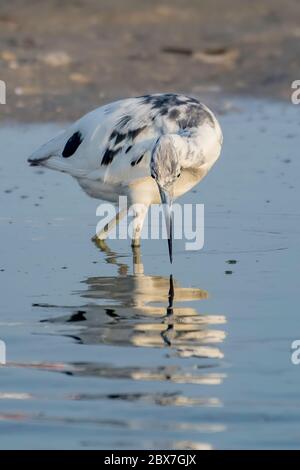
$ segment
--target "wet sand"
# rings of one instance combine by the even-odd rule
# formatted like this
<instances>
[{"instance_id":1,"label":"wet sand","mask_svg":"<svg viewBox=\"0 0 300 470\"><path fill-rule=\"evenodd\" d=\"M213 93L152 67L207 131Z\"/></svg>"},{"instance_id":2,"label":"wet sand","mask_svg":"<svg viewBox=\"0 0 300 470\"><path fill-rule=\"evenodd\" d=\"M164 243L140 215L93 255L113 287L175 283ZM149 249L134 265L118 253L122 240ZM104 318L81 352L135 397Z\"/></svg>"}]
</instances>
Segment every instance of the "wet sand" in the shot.
<instances>
[{"instance_id":1,"label":"wet sand","mask_svg":"<svg viewBox=\"0 0 300 470\"><path fill-rule=\"evenodd\" d=\"M178 0L160 1L130 0L126 1L80 0L73 2L58 2L53 0L44 2L12 0L1 6L0 21L0 79L7 83L7 104L0 108L2 119L32 122L72 120L103 103L122 97L160 91L174 91L195 94L205 101L218 103L224 95L233 94L290 99L290 83L299 78L300 10L297 0L271 1L206 0L182 2Z\"/></svg>"},{"instance_id":2,"label":"wet sand","mask_svg":"<svg viewBox=\"0 0 300 470\"><path fill-rule=\"evenodd\" d=\"M204 181L180 202L205 203L205 247L199 252L185 252L184 241L175 241L172 271L174 296L170 295L170 265L165 241L144 241L138 274L134 274L130 240L108 241L108 251L102 251L89 241L99 220L95 213L98 202L85 196L75 182L65 175L28 167L24 157L61 127L53 124L3 127L0 131L0 152L7 157L0 162L1 245L0 252L0 338L7 344L7 365L0 368L0 448L204 449L217 448L299 448L299 367L291 364L291 342L298 338L299 203L299 160L295 152L299 131L298 110L295 106L264 101L238 100L234 102L235 111L220 117L226 138L222 157Z\"/></svg>"}]
</instances>

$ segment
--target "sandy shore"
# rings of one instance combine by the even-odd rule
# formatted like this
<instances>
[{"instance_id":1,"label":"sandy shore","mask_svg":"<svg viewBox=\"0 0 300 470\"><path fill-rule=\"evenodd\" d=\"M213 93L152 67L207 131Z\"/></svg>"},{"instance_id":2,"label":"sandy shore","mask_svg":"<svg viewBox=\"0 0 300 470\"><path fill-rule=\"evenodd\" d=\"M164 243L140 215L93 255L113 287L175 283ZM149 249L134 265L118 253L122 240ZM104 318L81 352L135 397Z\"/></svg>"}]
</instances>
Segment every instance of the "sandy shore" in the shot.
<instances>
[{"instance_id":1,"label":"sandy shore","mask_svg":"<svg viewBox=\"0 0 300 470\"><path fill-rule=\"evenodd\" d=\"M2 120L36 121L63 120L73 119L103 103L120 97L131 96L158 91L181 91L196 95L216 97L233 93L289 99L291 82L299 77L299 64L300 10L297 0L278 1L201 0L182 1L130 0L125 1L79 0L64 3L53 0L45 2L13 0L1 6L0 21L0 79L7 83L7 104L0 107Z\"/></svg>"}]
</instances>

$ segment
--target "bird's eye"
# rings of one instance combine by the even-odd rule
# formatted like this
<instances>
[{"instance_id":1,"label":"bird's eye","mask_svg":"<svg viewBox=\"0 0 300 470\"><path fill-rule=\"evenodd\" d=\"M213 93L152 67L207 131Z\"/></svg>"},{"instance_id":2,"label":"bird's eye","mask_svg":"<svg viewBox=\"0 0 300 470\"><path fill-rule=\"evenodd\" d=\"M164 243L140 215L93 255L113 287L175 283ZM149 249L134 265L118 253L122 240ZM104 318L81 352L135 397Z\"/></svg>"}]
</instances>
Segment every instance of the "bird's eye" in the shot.
<instances>
[{"instance_id":1,"label":"bird's eye","mask_svg":"<svg viewBox=\"0 0 300 470\"><path fill-rule=\"evenodd\" d=\"M178 179L181 175L181 174L180 172L177 176Z\"/></svg>"},{"instance_id":2,"label":"bird's eye","mask_svg":"<svg viewBox=\"0 0 300 470\"><path fill-rule=\"evenodd\" d=\"M155 177L152 173L151 176L154 180L155 178Z\"/></svg>"}]
</instances>

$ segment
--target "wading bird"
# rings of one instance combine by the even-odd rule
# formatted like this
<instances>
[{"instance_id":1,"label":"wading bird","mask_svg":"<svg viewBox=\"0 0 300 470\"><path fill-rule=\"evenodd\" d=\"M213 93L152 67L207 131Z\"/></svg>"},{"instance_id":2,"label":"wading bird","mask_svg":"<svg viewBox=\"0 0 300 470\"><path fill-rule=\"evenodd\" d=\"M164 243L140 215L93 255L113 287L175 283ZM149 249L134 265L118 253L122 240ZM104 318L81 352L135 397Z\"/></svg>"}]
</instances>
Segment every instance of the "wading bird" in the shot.
<instances>
[{"instance_id":1,"label":"wading bird","mask_svg":"<svg viewBox=\"0 0 300 470\"><path fill-rule=\"evenodd\" d=\"M204 177L219 157L222 144L222 133L218 122L213 113L196 99L184 95L168 93L147 95L118 101L103 106L87 114L40 148L28 160L32 166L40 165L69 174L75 178L86 193L92 197L116 203L121 195L128 196L130 205L136 207L134 214L132 246L139 246L143 223L150 204L163 203L167 230L170 261L172 262L172 201L187 192ZM122 210L96 237L104 240L112 228L126 214Z\"/></svg>"}]
</instances>

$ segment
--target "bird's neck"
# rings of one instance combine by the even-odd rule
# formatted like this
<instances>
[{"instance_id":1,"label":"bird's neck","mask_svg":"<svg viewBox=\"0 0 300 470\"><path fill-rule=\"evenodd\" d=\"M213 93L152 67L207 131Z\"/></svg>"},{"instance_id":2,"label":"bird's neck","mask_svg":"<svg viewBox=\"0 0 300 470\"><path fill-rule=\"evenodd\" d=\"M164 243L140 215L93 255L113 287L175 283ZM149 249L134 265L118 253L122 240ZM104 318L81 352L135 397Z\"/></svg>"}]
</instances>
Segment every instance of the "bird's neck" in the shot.
<instances>
[{"instance_id":1,"label":"bird's neck","mask_svg":"<svg viewBox=\"0 0 300 470\"><path fill-rule=\"evenodd\" d=\"M178 136L180 138L177 140L178 144L178 151L179 159L181 167L187 169L200 167L203 162L203 158L201 146L198 140L198 135L188 132Z\"/></svg>"},{"instance_id":2,"label":"bird's neck","mask_svg":"<svg viewBox=\"0 0 300 470\"><path fill-rule=\"evenodd\" d=\"M220 140L217 137L215 129L214 129L209 126L202 126L202 128L184 132L180 136L180 163L182 168L193 169L206 168L208 171L215 162L220 154L221 144Z\"/></svg>"}]
</instances>

